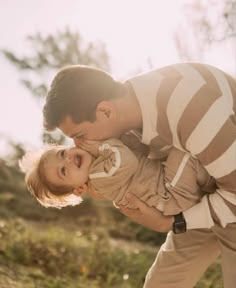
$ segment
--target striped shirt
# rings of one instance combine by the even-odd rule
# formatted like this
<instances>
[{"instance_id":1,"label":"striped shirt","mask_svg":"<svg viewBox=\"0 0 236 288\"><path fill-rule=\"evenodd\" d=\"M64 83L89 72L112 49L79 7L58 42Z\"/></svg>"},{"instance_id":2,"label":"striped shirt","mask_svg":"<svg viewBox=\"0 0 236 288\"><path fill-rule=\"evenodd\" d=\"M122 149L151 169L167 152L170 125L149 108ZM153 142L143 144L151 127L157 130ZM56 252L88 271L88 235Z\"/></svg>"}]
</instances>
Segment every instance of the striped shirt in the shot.
<instances>
[{"instance_id":1,"label":"striped shirt","mask_svg":"<svg viewBox=\"0 0 236 288\"><path fill-rule=\"evenodd\" d=\"M215 222L220 224L224 227L229 223L236 222L236 80L229 75L210 65L195 63L182 63L165 67L139 75L128 80L136 95L141 108L143 121L142 142L149 145L152 153L162 152L173 146L181 150L189 152L201 162L211 176L215 177L218 188L215 193L203 197L200 203L185 211L184 215L189 229L198 228L210 228Z\"/></svg>"}]
</instances>

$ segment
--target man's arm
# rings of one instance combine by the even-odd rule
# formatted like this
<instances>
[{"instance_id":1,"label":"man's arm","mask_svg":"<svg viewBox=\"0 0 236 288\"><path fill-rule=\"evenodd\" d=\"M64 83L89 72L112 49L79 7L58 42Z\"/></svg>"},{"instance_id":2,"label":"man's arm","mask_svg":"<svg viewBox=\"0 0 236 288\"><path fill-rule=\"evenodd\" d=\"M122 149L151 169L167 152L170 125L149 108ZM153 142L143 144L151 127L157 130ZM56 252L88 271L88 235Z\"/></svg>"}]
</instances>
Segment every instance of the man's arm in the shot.
<instances>
[{"instance_id":1,"label":"man's arm","mask_svg":"<svg viewBox=\"0 0 236 288\"><path fill-rule=\"evenodd\" d=\"M133 194L129 193L126 197L127 200L137 207L136 209L131 209L123 207L125 206L119 205L120 212L139 224L146 226L146 227L155 231L162 232L167 232L171 230L174 222L174 217L172 216L164 216L160 211L155 208L149 206L145 203L139 199Z\"/></svg>"}]
</instances>

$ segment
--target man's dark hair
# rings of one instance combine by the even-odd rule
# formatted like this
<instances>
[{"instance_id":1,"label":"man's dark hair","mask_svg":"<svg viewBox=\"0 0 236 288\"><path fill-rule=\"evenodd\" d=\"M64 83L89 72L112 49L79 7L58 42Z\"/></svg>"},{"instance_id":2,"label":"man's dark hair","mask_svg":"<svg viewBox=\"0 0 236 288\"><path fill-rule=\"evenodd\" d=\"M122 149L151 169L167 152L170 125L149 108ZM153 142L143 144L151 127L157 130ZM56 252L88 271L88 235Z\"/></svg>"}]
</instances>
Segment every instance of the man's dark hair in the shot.
<instances>
[{"instance_id":1,"label":"man's dark hair","mask_svg":"<svg viewBox=\"0 0 236 288\"><path fill-rule=\"evenodd\" d=\"M89 121L91 122L95 120L95 113L97 105L102 101L108 101L122 96L124 88L122 84L114 80L109 74L104 71L91 67L79 65L75 65L66 67L59 71L53 80L49 91L46 98L46 102L43 109L44 125L45 129L52 130L59 126L66 116L71 116L74 123L80 123L84 121Z\"/></svg>"}]
</instances>

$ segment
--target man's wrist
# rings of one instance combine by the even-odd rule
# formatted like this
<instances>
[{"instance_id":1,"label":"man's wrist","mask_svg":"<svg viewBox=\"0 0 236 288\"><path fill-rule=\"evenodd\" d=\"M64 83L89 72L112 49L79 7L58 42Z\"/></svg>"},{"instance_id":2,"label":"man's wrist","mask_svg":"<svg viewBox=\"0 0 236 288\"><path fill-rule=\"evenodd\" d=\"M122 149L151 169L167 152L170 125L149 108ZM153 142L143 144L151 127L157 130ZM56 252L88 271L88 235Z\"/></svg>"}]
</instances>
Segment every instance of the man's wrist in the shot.
<instances>
[{"instance_id":1,"label":"man's wrist","mask_svg":"<svg viewBox=\"0 0 236 288\"><path fill-rule=\"evenodd\" d=\"M173 216L174 220L173 224L172 225L172 229L175 234L178 234L186 232L186 222L182 212L181 212L178 214Z\"/></svg>"}]
</instances>

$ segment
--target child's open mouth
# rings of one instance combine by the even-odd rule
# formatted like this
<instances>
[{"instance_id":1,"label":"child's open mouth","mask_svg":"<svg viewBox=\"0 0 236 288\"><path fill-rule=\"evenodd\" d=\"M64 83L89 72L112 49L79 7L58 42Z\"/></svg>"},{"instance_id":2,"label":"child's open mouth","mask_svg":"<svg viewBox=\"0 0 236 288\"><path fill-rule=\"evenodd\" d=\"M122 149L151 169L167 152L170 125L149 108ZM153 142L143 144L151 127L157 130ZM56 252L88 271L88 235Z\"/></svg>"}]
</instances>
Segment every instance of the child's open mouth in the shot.
<instances>
[{"instance_id":1,"label":"child's open mouth","mask_svg":"<svg viewBox=\"0 0 236 288\"><path fill-rule=\"evenodd\" d=\"M78 154L75 158L75 162L77 167L80 168L81 164L81 158Z\"/></svg>"}]
</instances>

